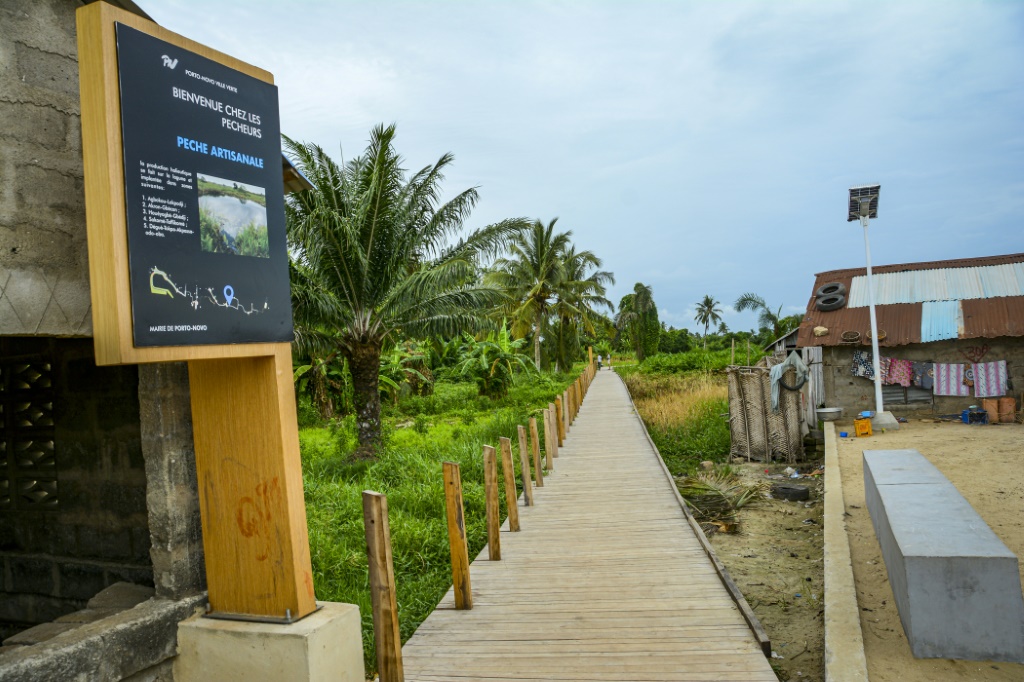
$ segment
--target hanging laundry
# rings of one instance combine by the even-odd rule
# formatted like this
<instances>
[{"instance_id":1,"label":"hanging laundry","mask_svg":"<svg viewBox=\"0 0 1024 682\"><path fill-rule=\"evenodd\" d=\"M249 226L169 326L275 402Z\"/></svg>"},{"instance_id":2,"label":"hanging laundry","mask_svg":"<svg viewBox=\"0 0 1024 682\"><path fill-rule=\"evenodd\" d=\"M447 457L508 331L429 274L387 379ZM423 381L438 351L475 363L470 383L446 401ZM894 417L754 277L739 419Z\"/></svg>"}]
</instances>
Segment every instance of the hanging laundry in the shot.
<instances>
[{"instance_id":1,"label":"hanging laundry","mask_svg":"<svg viewBox=\"0 0 1024 682\"><path fill-rule=\"evenodd\" d=\"M913 364L910 360L896 359L890 359L889 366L887 372L883 380L885 384L907 387L911 385L913 374Z\"/></svg>"},{"instance_id":2,"label":"hanging laundry","mask_svg":"<svg viewBox=\"0 0 1024 682\"><path fill-rule=\"evenodd\" d=\"M858 376L869 379L873 379L873 366L871 353L860 350L854 350L851 368L851 375Z\"/></svg>"},{"instance_id":3,"label":"hanging laundry","mask_svg":"<svg viewBox=\"0 0 1024 682\"><path fill-rule=\"evenodd\" d=\"M957 363L950 364L946 363L934 363L934 395L941 396L947 396L970 397L970 387L964 384L966 370L965 365Z\"/></svg>"},{"instance_id":4,"label":"hanging laundry","mask_svg":"<svg viewBox=\"0 0 1024 682\"><path fill-rule=\"evenodd\" d=\"M913 381L914 385L927 390L932 390L934 385L934 370L933 363L925 362L913 362Z\"/></svg>"},{"instance_id":5,"label":"hanging laundry","mask_svg":"<svg viewBox=\"0 0 1024 682\"><path fill-rule=\"evenodd\" d=\"M871 351L855 350L853 356L851 367L851 374L855 376L860 376L870 380L874 380L874 371ZM884 379L888 373L891 359L881 355L879 359L880 375Z\"/></svg>"},{"instance_id":6,"label":"hanging laundry","mask_svg":"<svg viewBox=\"0 0 1024 682\"><path fill-rule=\"evenodd\" d=\"M979 398L1003 396L1006 392L1007 384L1007 361L992 361L994 362L974 363L973 368L975 396Z\"/></svg>"}]
</instances>

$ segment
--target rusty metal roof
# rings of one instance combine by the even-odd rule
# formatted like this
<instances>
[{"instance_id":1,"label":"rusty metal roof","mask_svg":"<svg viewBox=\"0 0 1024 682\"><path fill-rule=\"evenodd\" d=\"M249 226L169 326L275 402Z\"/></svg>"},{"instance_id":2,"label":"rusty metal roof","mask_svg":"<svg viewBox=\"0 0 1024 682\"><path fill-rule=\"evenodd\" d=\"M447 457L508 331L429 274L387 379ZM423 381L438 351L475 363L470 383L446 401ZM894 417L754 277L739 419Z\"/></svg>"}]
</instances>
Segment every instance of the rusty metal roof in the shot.
<instances>
[{"instance_id":1,"label":"rusty metal roof","mask_svg":"<svg viewBox=\"0 0 1024 682\"><path fill-rule=\"evenodd\" d=\"M876 310L882 346L896 346L956 338L993 338L1003 336L1024 336L1024 253L1001 256L880 266L872 269L874 275L909 274L884 277L882 285L873 277L879 297L876 301ZM859 305L848 305L838 310L825 312L815 309L816 299L813 292L798 334L797 345L801 347L843 345L842 332L858 332L860 339L854 345L870 345L868 308L857 297L866 298L865 267L817 273L814 292L826 283L839 282ZM814 337L813 329L820 326L830 330L826 336Z\"/></svg>"}]
</instances>

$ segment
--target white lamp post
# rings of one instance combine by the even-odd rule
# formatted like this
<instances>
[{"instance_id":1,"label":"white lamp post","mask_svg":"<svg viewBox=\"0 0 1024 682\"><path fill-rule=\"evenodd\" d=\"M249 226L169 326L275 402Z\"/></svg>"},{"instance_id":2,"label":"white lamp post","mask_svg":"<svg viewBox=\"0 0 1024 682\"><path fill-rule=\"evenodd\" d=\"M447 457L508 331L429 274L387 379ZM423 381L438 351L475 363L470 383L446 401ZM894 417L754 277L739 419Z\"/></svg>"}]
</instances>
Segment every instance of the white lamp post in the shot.
<instances>
[{"instance_id":1,"label":"white lamp post","mask_svg":"<svg viewBox=\"0 0 1024 682\"><path fill-rule=\"evenodd\" d=\"M867 286L873 359L876 413L883 412L882 381L879 369L879 359L878 332L873 288L871 258L868 229L870 218L877 218L878 201L880 192L880 185L866 185L850 188L849 193L849 203L848 222L859 219L863 228L866 257Z\"/></svg>"},{"instance_id":2,"label":"white lamp post","mask_svg":"<svg viewBox=\"0 0 1024 682\"><path fill-rule=\"evenodd\" d=\"M898 422L888 413L884 411L882 392L882 379L880 369L880 361L878 329L875 306L870 247L868 231L869 219L877 218L880 184L853 187L849 189L848 222L859 220L863 228L866 258L866 274L873 359L873 371L875 394L875 419L873 420L876 424L898 429Z\"/></svg>"}]
</instances>

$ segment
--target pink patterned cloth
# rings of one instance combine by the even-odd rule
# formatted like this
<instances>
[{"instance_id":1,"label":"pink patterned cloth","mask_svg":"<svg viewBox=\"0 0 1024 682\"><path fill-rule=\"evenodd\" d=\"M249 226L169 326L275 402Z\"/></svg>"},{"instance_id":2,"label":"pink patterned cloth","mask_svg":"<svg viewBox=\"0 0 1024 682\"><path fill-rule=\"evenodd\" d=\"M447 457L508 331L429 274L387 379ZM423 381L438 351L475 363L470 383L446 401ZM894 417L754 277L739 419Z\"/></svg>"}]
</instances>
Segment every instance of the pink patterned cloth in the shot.
<instances>
[{"instance_id":1,"label":"pink patterned cloth","mask_svg":"<svg viewBox=\"0 0 1024 682\"><path fill-rule=\"evenodd\" d=\"M951 364L943 363L935 363L935 372L934 395L945 396L970 397L970 387L964 384L965 365L958 363Z\"/></svg>"},{"instance_id":2,"label":"pink patterned cloth","mask_svg":"<svg viewBox=\"0 0 1024 682\"><path fill-rule=\"evenodd\" d=\"M883 383L891 385L900 385L906 387L911 385L913 377L913 364L910 360L896 359L891 359L889 365L887 373L883 378Z\"/></svg>"},{"instance_id":3,"label":"pink patterned cloth","mask_svg":"<svg viewBox=\"0 0 1024 682\"><path fill-rule=\"evenodd\" d=\"M986 397L995 397L1005 395L1007 384L1007 366L1006 361L993 361L995 362L977 363L973 364L975 387L975 396L979 398Z\"/></svg>"}]
</instances>

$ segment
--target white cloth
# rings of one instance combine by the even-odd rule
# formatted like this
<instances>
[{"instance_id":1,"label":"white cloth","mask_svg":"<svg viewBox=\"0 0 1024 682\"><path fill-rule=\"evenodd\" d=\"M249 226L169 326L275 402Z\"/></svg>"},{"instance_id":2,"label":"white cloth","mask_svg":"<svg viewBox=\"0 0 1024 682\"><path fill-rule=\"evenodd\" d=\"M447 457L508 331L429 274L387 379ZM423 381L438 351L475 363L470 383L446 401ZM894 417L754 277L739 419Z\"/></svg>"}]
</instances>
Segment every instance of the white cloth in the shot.
<instances>
[{"instance_id":1,"label":"white cloth","mask_svg":"<svg viewBox=\"0 0 1024 682\"><path fill-rule=\"evenodd\" d=\"M795 352L791 352L784 362L774 366L770 370L771 392L771 402L773 412L779 412L779 392L780 388L779 383L786 370L791 367L795 370L796 376L796 382L799 387L807 380L809 373L808 368L801 358L799 354Z\"/></svg>"}]
</instances>

